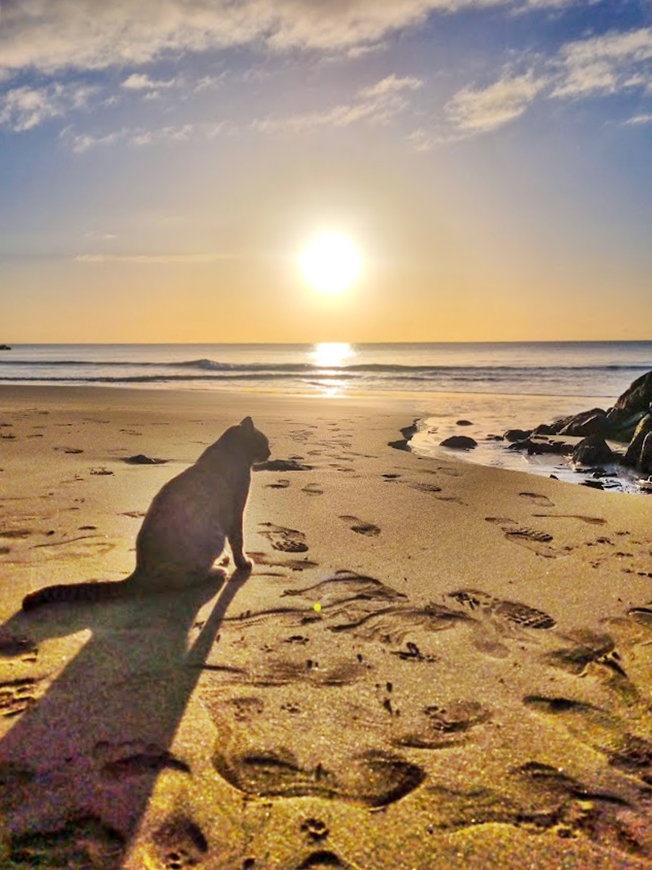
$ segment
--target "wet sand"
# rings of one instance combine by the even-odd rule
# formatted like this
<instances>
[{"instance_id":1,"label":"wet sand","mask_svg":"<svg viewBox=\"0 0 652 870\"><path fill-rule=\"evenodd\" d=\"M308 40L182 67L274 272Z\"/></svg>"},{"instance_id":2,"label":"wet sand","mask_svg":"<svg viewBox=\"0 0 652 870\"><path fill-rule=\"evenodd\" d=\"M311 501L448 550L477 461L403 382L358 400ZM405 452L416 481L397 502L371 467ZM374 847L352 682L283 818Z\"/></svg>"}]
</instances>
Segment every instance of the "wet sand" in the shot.
<instances>
[{"instance_id":1,"label":"wet sand","mask_svg":"<svg viewBox=\"0 0 652 870\"><path fill-rule=\"evenodd\" d=\"M652 503L648 497L615 495L548 479L436 457L424 458L389 446L418 413L410 403L158 391L0 387L0 771L2 867L298 869L303 868L632 868L652 865L652 676ZM49 583L124 578L133 568L135 536L152 496L227 428L247 415L270 437L273 459L294 460L302 469L254 472L245 526L245 547L256 563L252 576L224 581L218 575L182 594L165 593L138 601L53 606L25 615L19 610L23 595ZM140 454L166 463L133 465L123 460Z\"/></svg>"}]
</instances>

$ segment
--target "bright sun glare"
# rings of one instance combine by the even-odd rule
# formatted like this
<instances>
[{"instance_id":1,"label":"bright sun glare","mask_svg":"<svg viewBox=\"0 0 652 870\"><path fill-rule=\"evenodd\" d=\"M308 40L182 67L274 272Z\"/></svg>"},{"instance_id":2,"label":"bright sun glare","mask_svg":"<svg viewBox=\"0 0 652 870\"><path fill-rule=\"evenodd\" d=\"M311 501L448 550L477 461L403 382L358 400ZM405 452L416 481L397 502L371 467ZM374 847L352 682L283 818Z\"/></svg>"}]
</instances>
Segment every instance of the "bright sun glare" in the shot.
<instances>
[{"instance_id":1,"label":"bright sun glare","mask_svg":"<svg viewBox=\"0 0 652 870\"><path fill-rule=\"evenodd\" d=\"M337 294L349 288L358 277L361 267L361 258L355 246L348 237L340 233L328 232L315 237L299 256L299 264L304 278L314 290L327 294Z\"/></svg>"}]
</instances>

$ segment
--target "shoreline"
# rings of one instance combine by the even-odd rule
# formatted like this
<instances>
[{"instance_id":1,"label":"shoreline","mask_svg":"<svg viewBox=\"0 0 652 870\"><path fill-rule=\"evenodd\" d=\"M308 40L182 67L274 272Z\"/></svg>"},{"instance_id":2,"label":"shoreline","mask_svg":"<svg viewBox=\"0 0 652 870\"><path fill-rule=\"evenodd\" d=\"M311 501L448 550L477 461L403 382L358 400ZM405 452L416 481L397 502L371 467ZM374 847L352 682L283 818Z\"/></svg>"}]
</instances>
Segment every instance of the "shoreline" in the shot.
<instances>
[{"instance_id":1,"label":"shoreline","mask_svg":"<svg viewBox=\"0 0 652 870\"><path fill-rule=\"evenodd\" d=\"M103 870L165 868L173 854L186 854L204 870L256 867L278 870L325 866L371 870L503 868L579 866L607 870L648 866L652 853L649 795L652 743L648 698L652 689L652 638L650 502L644 498L614 499L607 493L449 458L426 458L387 446L416 415L410 403L231 396L182 391L2 386L0 430L0 681L4 698L0 718L0 854L41 856L74 854L87 843ZM57 606L26 615L18 611L23 595L49 583L125 578L133 569L134 541L144 512L160 487L194 460L227 426L248 415L269 436L273 459L297 460L305 470L255 471L245 519L245 547L256 563L247 581L206 585L137 602ZM137 454L168 460L162 465L129 465L124 459Z\"/></svg>"}]
</instances>

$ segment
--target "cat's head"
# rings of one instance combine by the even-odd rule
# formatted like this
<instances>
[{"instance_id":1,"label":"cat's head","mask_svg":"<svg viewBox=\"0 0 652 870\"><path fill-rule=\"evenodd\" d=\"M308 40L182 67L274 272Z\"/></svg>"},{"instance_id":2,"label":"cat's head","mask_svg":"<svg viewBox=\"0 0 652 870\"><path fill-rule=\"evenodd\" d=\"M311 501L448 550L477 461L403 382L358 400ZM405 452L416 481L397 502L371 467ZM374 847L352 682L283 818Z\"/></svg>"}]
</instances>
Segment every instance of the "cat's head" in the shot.
<instances>
[{"instance_id":1,"label":"cat's head","mask_svg":"<svg viewBox=\"0 0 652 870\"><path fill-rule=\"evenodd\" d=\"M263 462L267 460L271 454L268 439L262 432L255 428L251 417L246 417L240 422L240 427L245 438L245 442L247 446L247 452L251 460L252 464Z\"/></svg>"}]
</instances>

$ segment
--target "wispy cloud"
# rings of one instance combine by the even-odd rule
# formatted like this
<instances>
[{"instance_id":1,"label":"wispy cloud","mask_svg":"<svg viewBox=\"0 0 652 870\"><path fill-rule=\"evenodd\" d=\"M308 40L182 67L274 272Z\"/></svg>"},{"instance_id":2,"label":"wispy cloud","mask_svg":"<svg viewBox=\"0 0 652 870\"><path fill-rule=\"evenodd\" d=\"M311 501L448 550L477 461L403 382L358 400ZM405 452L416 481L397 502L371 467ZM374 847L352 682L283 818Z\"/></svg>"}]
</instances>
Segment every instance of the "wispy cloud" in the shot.
<instances>
[{"instance_id":1,"label":"wispy cloud","mask_svg":"<svg viewBox=\"0 0 652 870\"><path fill-rule=\"evenodd\" d=\"M626 89L652 85L652 28L642 28L627 32L616 32L566 44L560 51L557 59L560 66L560 80L552 95L558 97L577 97L613 93Z\"/></svg>"},{"instance_id":2,"label":"wispy cloud","mask_svg":"<svg viewBox=\"0 0 652 870\"><path fill-rule=\"evenodd\" d=\"M171 125L148 130L141 127L124 127L107 133L97 134L76 132L71 126L67 127L60 133L60 137L74 153L82 154L92 149L115 145L121 143L138 148L164 143L184 142L192 138L212 139L220 135L232 135L237 128L231 121L223 120L198 124Z\"/></svg>"},{"instance_id":3,"label":"wispy cloud","mask_svg":"<svg viewBox=\"0 0 652 870\"><path fill-rule=\"evenodd\" d=\"M103 69L113 66L146 64L169 53L196 52L250 44L282 51L299 48L348 51L374 45L390 34L422 23L434 12L450 13L469 7L504 6L521 9L570 5L577 0L399 0L333 0L327 3L308 0L174 0L147 4L147 15L142 15L142 5L131 0L77 0L73 4L67 0L22 0L3 5L0 35L0 73L30 68L51 74L64 69Z\"/></svg>"},{"instance_id":4,"label":"wispy cloud","mask_svg":"<svg viewBox=\"0 0 652 870\"><path fill-rule=\"evenodd\" d=\"M507 75L488 87L479 89L467 88L457 93L446 105L445 112L455 128L463 132L485 132L499 127L521 115L533 99L548 84L545 77L535 77L532 72L521 75Z\"/></svg>"},{"instance_id":5,"label":"wispy cloud","mask_svg":"<svg viewBox=\"0 0 652 870\"><path fill-rule=\"evenodd\" d=\"M133 73L121 82L121 87L128 90L149 90L166 89L172 87L176 84L176 79L167 80L167 81L151 79L147 74L139 74Z\"/></svg>"},{"instance_id":6,"label":"wispy cloud","mask_svg":"<svg viewBox=\"0 0 652 870\"><path fill-rule=\"evenodd\" d=\"M499 79L484 87L469 86L459 91L446 104L445 113L448 129L445 135L435 135L421 129L412 134L412 145L418 150L427 150L435 142L464 137L494 130L522 115L536 98L571 100L594 98L637 90L646 93L652 93L652 28L643 28L625 32L616 32L566 43L552 57L535 59L536 63L524 73L505 72ZM630 119L630 124L647 122ZM635 117L648 118L643 114Z\"/></svg>"},{"instance_id":7,"label":"wispy cloud","mask_svg":"<svg viewBox=\"0 0 652 870\"><path fill-rule=\"evenodd\" d=\"M23 86L10 89L0 96L0 126L5 126L17 132L29 130L50 119L62 116L72 109L85 108L90 97L98 90L93 87L55 83L48 86L38 88Z\"/></svg>"},{"instance_id":8,"label":"wispy cloud","mask_svg":"<svg viewBox=\"0 0 652 870\"><path fill-rule=\"evenodd\" d=\"M259 132L270 133L295 133L320 128L344 128L360 122L380 124L385 123L409 106L409 102L405 94L421 87L423 82L417 78L409 77L399 78L392 74L373 85L360 90L355 100L348 103L343 103L319 112L300 114L278 118L270 118L253 121L252 127Z\"/></svg>"},{"instance_id":9,"label":"wispy cloud","mask_svg":"<svg viewBox=\"0 0 652 870\"><path fill-rule=\"evenodd\" d=\"M638 126L650 124L652 123L652 113L642 113L631 117L624 122L625 125L630 126Z\"/></svg>"}]
</instances>

